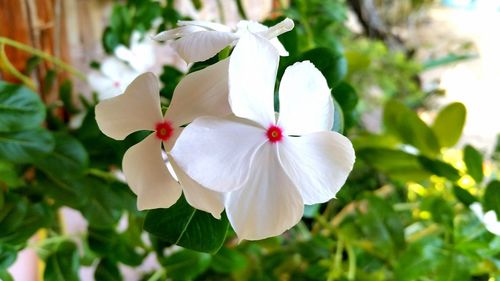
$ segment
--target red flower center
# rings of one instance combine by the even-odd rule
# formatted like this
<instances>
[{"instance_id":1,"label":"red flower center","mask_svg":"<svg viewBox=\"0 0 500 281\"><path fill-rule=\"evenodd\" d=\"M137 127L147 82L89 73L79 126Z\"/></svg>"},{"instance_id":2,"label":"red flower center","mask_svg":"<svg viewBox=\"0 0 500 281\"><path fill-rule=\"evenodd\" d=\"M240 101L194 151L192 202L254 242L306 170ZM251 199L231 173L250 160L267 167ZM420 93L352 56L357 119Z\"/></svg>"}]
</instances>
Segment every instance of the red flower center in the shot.
<instances>
[{"instance_id":1,"label":"red flower center","mask_svg":"<svg viewBox=\"0 0 500 281\"><path fill-rule=\"evenodd\" d=\"M269 127L266 133L267 136L270 142L275 143L280 141L283 139L282 130L280 127L273 125Z\"/></svg>"},{"instance_id":2,"label":"red flower center","mask_svg":"<svg viewBox=\"0 0 500 281\"><path fill-rule=\"evenodd\" d=\"M162 121L164 122L157 123L156 126L156 137L163 141L167 141L173 134L174 129L173 128L169 121Z\"/></svg>"}]
</instances>

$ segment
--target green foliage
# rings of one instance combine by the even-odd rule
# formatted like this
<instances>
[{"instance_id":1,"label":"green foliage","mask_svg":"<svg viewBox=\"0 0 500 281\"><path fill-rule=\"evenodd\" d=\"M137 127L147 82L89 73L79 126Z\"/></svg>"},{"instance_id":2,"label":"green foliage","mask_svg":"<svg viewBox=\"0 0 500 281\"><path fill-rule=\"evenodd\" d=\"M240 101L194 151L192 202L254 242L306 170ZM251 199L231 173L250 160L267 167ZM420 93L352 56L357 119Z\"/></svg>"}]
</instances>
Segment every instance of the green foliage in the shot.
<instances>
[{"instance_id":1,"label":"green foliage","mask_svg":"<svg viewBox=\"0 0 500 281\"><path fill-rule=\"evenodd\" d=\"M154 235L170 243L179 245L193 250L211 253L217 252L224 242L228 226L228 221L225 215L219 220L213 218L211 214L201 211L195 209L188 204L186 200L182 197L174 205L167 209L155 209L148 212L144 224L144 229ZM210 232L210 236L205 235Z\"/></svg>"},{"instance_id":2,"label":"green foliage","mask_svg":"<svg viewBox=\"0 0 500 281\"><path fill-rule=\"evenodd\" d=\"M451 55L440 60L421 64L402 52L392 50L382 42L351 34L346 27L347 11L345 1L295 1L266 24L270 25L288 16L295 20L296 28L279 38L291 55L280 59L278 79L286 67L298 61L309 60L317 66L326 78L334 99L335 110L333 130L348 135L355 147L357 160L353 172L333 201L306 207L303 220L283 235L260 241L239 241L230 228L225 213L219 221L207 213L192 209L183 196L173 207L142 212L137 210L135 196L127 185L119 181L116 176L126 150L145 136L143 132L134 133L120 143L103 135L97 127L93 103L85 102L83 124L77 129L69 128L66 117L80 113L73 99L73 84L67 79L55 90L56 72L51 69L44 78L46 87L37 91L59 93L59 102L45 106L37 93L23 86L0 82L0 280L13 280L6 270L14 262L19 251L27 247L33 248L45 262L44 280L77 280L80 266L96 265L95 280L123 280L118 264L138 267L148 255L154 253L161 269L146 273L141 280L371 280L423 281L428 280L491 280L500 278L500 238L491 234L468 207L480 201L485 212L492 210L500 215L500 182L496 180L498 173L498 158L485 156L469 144L461 150L454 148L461 136L466 117L465 105L453 103L440 110L432 125L426 124L416 112L425 111L425 95L417 81L421 69L464 58ZM113 4L109 25L102 35L103 48L110 55L119 44L128 45L133 32L144 34L153 28L153 21L159 18L159 30L171 28L183 17L173 6L173 1L129 0ZM69 207L84 217L88 225L86 233L70 237L64 232L65 224L59 213L62 207ZM186 75L173 66L165 65L160 79L166 107L178 82ZM376 133L367 131L360 117L383 107L383 131ZM191 65L189 72L197 71L228 56L232 48L228 48L209 60ZM27 74L41 61L34 57L27 62ZM39 242L28 240L41 229L44 234ZM61 118L54 114L54 108L61 108L65 115ZM192 1L198 9L204 1Z\"/></svg>"}]
</instances>

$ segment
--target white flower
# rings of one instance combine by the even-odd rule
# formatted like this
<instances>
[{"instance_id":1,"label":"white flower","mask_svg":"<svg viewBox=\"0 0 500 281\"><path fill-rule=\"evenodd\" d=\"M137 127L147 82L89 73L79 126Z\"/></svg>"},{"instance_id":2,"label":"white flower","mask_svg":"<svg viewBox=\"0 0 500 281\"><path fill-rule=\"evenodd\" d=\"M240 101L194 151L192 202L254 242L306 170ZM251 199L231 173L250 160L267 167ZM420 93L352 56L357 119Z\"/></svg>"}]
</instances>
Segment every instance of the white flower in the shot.
<instances>
[{"instance_id":1,"label":"white flower","mask_svg":"<svg viewBox=\"0 0 500 281\"><path fill-rule=\"evenodd\" d=\"M184 60L189 63L194 62L207 60L215 55L226 47L235 43L244 34L249 32L257 34L270 40L283 57L288 55L288 53L281 44L276 37L281 34L291 30L294 26L293 20L287 18L273 27L269 28L256 22L248 21L240 21L235 31L224 25L216 23L200 21L179 21L180 27L159 33L152 39L160 41L175 40L172 44L173 47Z\"/></svg>"},{"instance_id":2,"label":"white flower","mask_svg":"<svg viewBox=\"0 0 500 281\"><path fill-rule=\"evenodd\" d=\"M161 113L158 80L155 75L151 73L142 74L127 87L124 94L101 102L96 107L96 119L99 127L104 134L116 140L121 140L131 133L142 130L154 131L139 143L131 147L124 155L122 167L127 181L132 190L138 197L138 209L167 208L175 203L183 191L187 201L194 207L211 213L214 217L219 218L223 208L222 195L202 187L191 179L180 170L172 159L168 159L176 175L172 175L165 164L162 154L162 142L164 150L169 151L182 131L181 127L199 116L206 115L224 116L231 112L225 95L214 95L218 90L210 91L197 86L196 82L211 79L211 75L219 73L221 64L187 75L176 88L169 108L163 117ZM176 181L175 176L179 179L180 184Z\"/></svg>"},{"instance_id":3,"label":"white flower","mask_svg":"<svg viewBox=\"0 0 500 281\"><path fill-rule=\"evenodd\" d=\"M286 69L280 84L280 115L276 122L273 93L279 58L277 50L266 40L249 32L241 37L230 58L229 71L229 101L236 118L200 117L185 128L170 153L185 173L205 187L225 193L225 207L229 220L240 239L255 240L278 235L295 225L302 218L304 205L325 202L333 198L344 183L353 166L355 156L351 142L343 136L330 130L333 124L333 102L325 78L310 62L297 63Z\"/></svg>"},{"instance_id":4,"label":"white flower","mask_svg":"<svg viewBox=\"0 0 500 281\"><path fill-rule=\"evenodd\" d=\"M100 66L100 72L91 72L88 76L88 81L92 89L97 92L99 100L102 100L114 97L123 93L126 88L140 73L132 69L127 65L121 61L115 58L106 58Z\"/></svg>"},{"instance_id":5,"label":"white flower","mask_svg":"<svg viewBox=\"0 0 500 281\"><path fill-rule=\"evenodd\" d=\"M486 229L493 234L500 236L500 222L498 219L495 211L491 210L485 213L483 212L483 208L479 202L476 202L472 204L471 203L470 208L484 225L485 225Z\"/></svg>"},{"instance_id":6,"label":"white flower","mask_svg":"<svg viewBox=\"0 0 500 281\"><path fill-rule=\"evenodd\" d=\"M124 61L128 62L131 67L135 70L139 72L143 72L151 68L154 64L155 58L154 47L151 40L142 40L140 32L134 32L131 37L130 44L130 48L123 45L120 45L115 48L114 53L116 57Z\"/></svg>"}]
</instances>

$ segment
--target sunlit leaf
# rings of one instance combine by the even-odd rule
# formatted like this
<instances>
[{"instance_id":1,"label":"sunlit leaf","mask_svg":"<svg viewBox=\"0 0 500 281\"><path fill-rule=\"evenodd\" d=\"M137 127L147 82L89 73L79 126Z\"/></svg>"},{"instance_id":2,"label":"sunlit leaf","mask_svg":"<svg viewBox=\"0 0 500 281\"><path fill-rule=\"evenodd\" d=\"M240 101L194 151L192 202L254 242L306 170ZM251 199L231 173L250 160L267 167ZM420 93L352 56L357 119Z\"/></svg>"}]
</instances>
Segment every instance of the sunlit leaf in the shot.
<instances>
[{"instance_id":1,"label":"sunlit leaf","mask_svg":"<svg viewBox=\"0 0 500 281\"><path fill-rule=\"evenodd\" d=\"M463 128L465 123L466 115L466 110L465 106L461 103L451 103L440 111L433 123L432 128L439 142L442 147L451 147L457 143L462 133Z\"/></svg>"}]
</instances>

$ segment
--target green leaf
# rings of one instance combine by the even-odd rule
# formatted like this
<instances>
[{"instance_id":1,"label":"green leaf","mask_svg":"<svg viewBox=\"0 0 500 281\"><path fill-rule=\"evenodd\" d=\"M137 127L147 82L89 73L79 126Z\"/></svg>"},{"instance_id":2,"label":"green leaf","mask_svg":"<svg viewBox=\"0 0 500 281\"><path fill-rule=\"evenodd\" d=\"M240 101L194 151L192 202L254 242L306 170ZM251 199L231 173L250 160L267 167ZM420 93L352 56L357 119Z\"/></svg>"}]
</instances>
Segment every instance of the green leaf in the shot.
<instances>
[{"instance_id":1,"label":"green leaf","mask_svg":"<svg viewBox=\"0 0 500 281\"><path fill-rule=\"evenodd\" d=\"M228 226L228 221L224 214L220 220L215 219L210 214L191 207L187 202L183 196L173 206L167 209L158 209L150 210L146 216L144 224L144 229L154 235L171 243L190 249L203 252L213 253L217 252L224 242Z\"/></svg>"},{"instance_id":2,"label":"green leaf","mask_svg":"<svg viewBox=\"0 0 500 281\"><path fill-rule=\"evenodd\" d=\"M471 193L464 189L460 187L455 185L454 187L453 185L453 192L455 196L460 202L466 206L470 206L472 204L479 201L478 200L478 199L474 197Z\"/></svg>"},{"instance_id":3,"label":"green leaf","mask_svg":"<svg viewBox=\"0 0 500 281\"><path fill-rule=\"evenodd\" d=\"M87 192L86 187L85 179L80 177L78 178L64 177L66 178L52 178L40 177L37 183L33 185L33 189L48 197L53 199L56 205L61 206L65 205L74 208L78 208L85 205L88 201L89 196Z\"/></svg>"},{"instance_id":4,"label":"green leaf","mask_svg":"<svg viewBox=\"0 0 500 281\"><path fill-rule=\"evenodd\" d=\"M478 54L465 54L461 55L453 54L449 54L443 57L437 58L436 58L426 61L423 64L423 70L428 70L437 67L455 63L472 59L478 58Z\"/></svg>"},{"instance_id":5,"label":"green leaf","mask_svg":"<svg viewBox=\"0 0 500 281\"><path fill-rule=\"evenodd\" d=\"M433 123L432 128L438 140L441 147L451 147L457 143L462 133L466 118L466 110L465 106L461 103L452 103L447 106L440 111Z\"/></svg>"},{"instance_id":6,"label":"green leaf","mask_svg":"<svg viewBox=\"0 0 500 281\"><path fill-rule=\"evenodd\" d=\"M40 228L48 227L52 223L53 219L53 213L48 206L44 203L39 203L34 204L32 203L28 205L27 212L23 219L19 223L15 229L13 229L9 232L3 232L3 227L0 236L0 243L19 244L26 243L28 239L34 235Z\"/></svg>"},{"instance_id":7,"label":"green leaf","mask_svg":"<svg viewBox=\"0 0 500 281\"><path fill-rule=\"evenodd\" d=\"M68 111L68 113L73 114L78 113L79 111L74 104L72 98L73 100L72 91L72 84L71 80L67 79L63 81L64 82L60 85L59 92L59 96L61 100L63 103L64 109Z\"/></svg>"},{"instance_id":8,"label":"green leaf","mask_svg":"<svg viewBox=\"0 0 500 281\"><path fill-rule=\"evenodd\" d=\"M57 246L57 250L53 253L47 257L46 262L44 273L44 280L49 281L78 281L79 279L78 275L79 265L79 258L77 246L72 242L68 240L62 242Z\"/></svg>"},{"instance_id":9,"label":"green leaf","mask_svg":"<svg viewBox=\"0 0 500 281\"><path fill-rule=\"evenodd\" d=\"M55 143L55 147L52 153L49 155L36 161L36 166L53 178L61 178L62 176L66 178L71 177L82 176L88 165L88 156L86 151L82 144L75 138L64 133L54 133Z\"/></svg>"},{"instance_id":10,"label":"green leaf","mask_svg":"<svg viewBox=\"0 0 500 281\"><path fill-rule=\"evenodd\" d=\"M217 254L212 257L211 267L214 271L222 273L229 273L239 271L245 268L247 264L247 260L245 256L234 249L230 249L223 247Z\"/></svg>"},{"instance_id":11,"label":"green leaf","mask_svg":"<svg viewBox=\"0 0 500 281\"><path fill-rule=\"evenodd\" d=\"M95 280L100 281L119 281L123 280L123 278L116 263L106 258L103 258L99 263L95 271L94 276Z\"/></svg>"},{"instance_id":12,"label":"green leaf","mask_svg":"<svg viewBox=\"0 0 500 281\"><path fill-rule=\"evenodd\" d=\"M306 52L301 55L298 61L303 61L308 60L315 65L315 67L319 69L325 77L328 83L331 88L335 87L345 77L347 73L347 61L343 55L328 48L321 47L310 50Z\"/></svg>"},{"instance_id":13,"label":"green leaf","mask_svg":"<svg viewBox=\"0 0 500 281\"><path fill-rule=\"evenodd\" d=\"M15 281L8 271L0 269L0 280L3 281Z\"/></svg>"},{"instance_id":14,"label":"green leaf","mask_svg":"<svg viewBox=\"0 0 500 281\"><path fill-rule=\"evenodd\" d=\"M34 160L47 154L53 150L54 146L54 139L51 133L47 130L42 128L32 130L8 133L0 133L0 157L15 163L27 163L34 162Z\"/></svg>"},{"instance_id":15,"label":"green leaf","mask_svg":"<svg viewBox=\"0 0 500 281\"><path fill-rule=\"evenodd\" d=\"M113 185L92 179L86 179L85 192L89 195L89 199L80 209L88 221L89 225L95 228L108 228L116 224L120 218L123 208L121 200L122 199Z\"/></svg>"},{"instance_id":16,"label":"green leaf","mask_svg":"<svg viewBox=\"0 0 500 281\"><path fill-rule=\"evenodd\" d=\"M39 127L42 122L45 118L45 108L43 103L37 94L25 87L18 85L10 84L0 81L0 132L11 132L36 128Z\"/></svg>"},{"instance_id":17,"label":"green leaf","mask_svg":"<svg viewBox=\"0 0 500 281\"><path fill-rule=\"evenodd\" d=\"M419 156L418 159L421 164L425 169L434 174L438 176L444 177L450 180L451 181L456 181L460 179L460 175L458 170L451 165L447 163L435 159L431 159L424 156Z\"/></svg>"},{"instance_id":18,"label":"green leaf","mask_svg":"<svg viewBox=\"0 0 500 281\"><path fill-rule=\"evenodd\" d=\"M142 262L145 255L140 253L141 249L138 251L136 245L130 241L123 235L116 233L114 229L110 228L106 229L97 229L89 226L88 235L88 245L91 250L99 255L108 257L113 260L118 261L131 266L139 266Z\"/></svg>"},{"instance_id":19,"label":"green leaf","mask_svg":"<svg viewBox=\"0 0 500 281\"><path fill-rule=\"evenodd\" d=\"M13 188L21 186L24 182L22 178L19 176L17 171L15 165L9 162L3 161L0 160L0 186L4 185L8 187ZM0 209L2 205L0 199Z\"/></svg>"},{"instance_id":20,"label":"green leaf","mask_svg":"<svg viewBox=\"0 0 500 281\"><path fill-rule=\"evenodd\" d=\"M443 241L438 236L424 236L423 238L411 244L408 248L398 259L394 272L394 280L403 281L412 281L417 280L437 268L442 258L442 253Z\"/></svg>"},{"instance_id":21,"label":"green leaf","mask_svg":"<svg viewBox=\"0 0 500 281\"><path fill-rule=\"evenodd\" d=\"M483 199L483 203L484 211L485 213L490 210L494 210L499 218L500 218L500 181L494 180L489 183L486 188Z\"/></svg>"},{"instance_id":22,"label":"green leaf","mask_svg":"<svg viewBox=\"0 0 500 281\"><path fill-rule=\"evenodd\" d=\"M190 280L194 279L206 270L210 266L211 257L209 254L203 253L187 250L181 250L166 258L161 262L165 268L167 272L169 278L173 280Z\"/></svg>"},{"instance_id":23,"label":"green leaf","mask_svg":"<svg viewBox=\"0 0 500 281\"><path fill-rule=\"evenodd\" d=\"M383 120L385 127L388 132L397 136L405 143L413 146L420 150L423 154L430 155L438 154L440 149L438 141L432 130L419 118L417 114L408 108L402 103L395 100L391 100L385 104Z\"/></svg>"},{"instance_id":24,"label":"green leaf","mask_svg":"<svg viewBox=\"0 0 500 281\"><path fill-rule=\"evenodd\" d=\"M28 210L28 203L26 199L12 194L7 194L5 200L6 201L3 208L0 211L0 229L2 230L0 233L0 240L7 235L12 232L16 230L22 223L27 214Z\"/></svg>"},{"instance_id":25,"label":"green leaf","mask_svg":"<svg viewBox=\"0 0 500 281\"><path fill-rule=\"evenodd\" d=\"M365 148L356 152L357 156L365 161L370 165L389 175L391 178L403 181L418 181L428 179L432 174L421 166L417 156L402 151L383 148Z\"/></svg>"},{"instance_id":26,"label":"green leaf","mask_svg":"<svg viewBox=\"0 0 500 281\"><path fill-rule=\"evenodd\" d=\"M17 252L16 248L9 245L4 244L0 244L0 271L6 269L15 262L17 256Z\"/></svg>"},{"instance_id":27,"label":"green leaf","mask_svg":"<svg viewBox=\"0 0 500 281\"><path fill-rule=\"evenodd\" d=\"M470 145L467 145L464 149L463 156L466 167L467 167L467 171L471 176L477 183L481 183L483 179L484 175L483 170L483 158L480 152Z\"/></svg>"}]
</instances>

